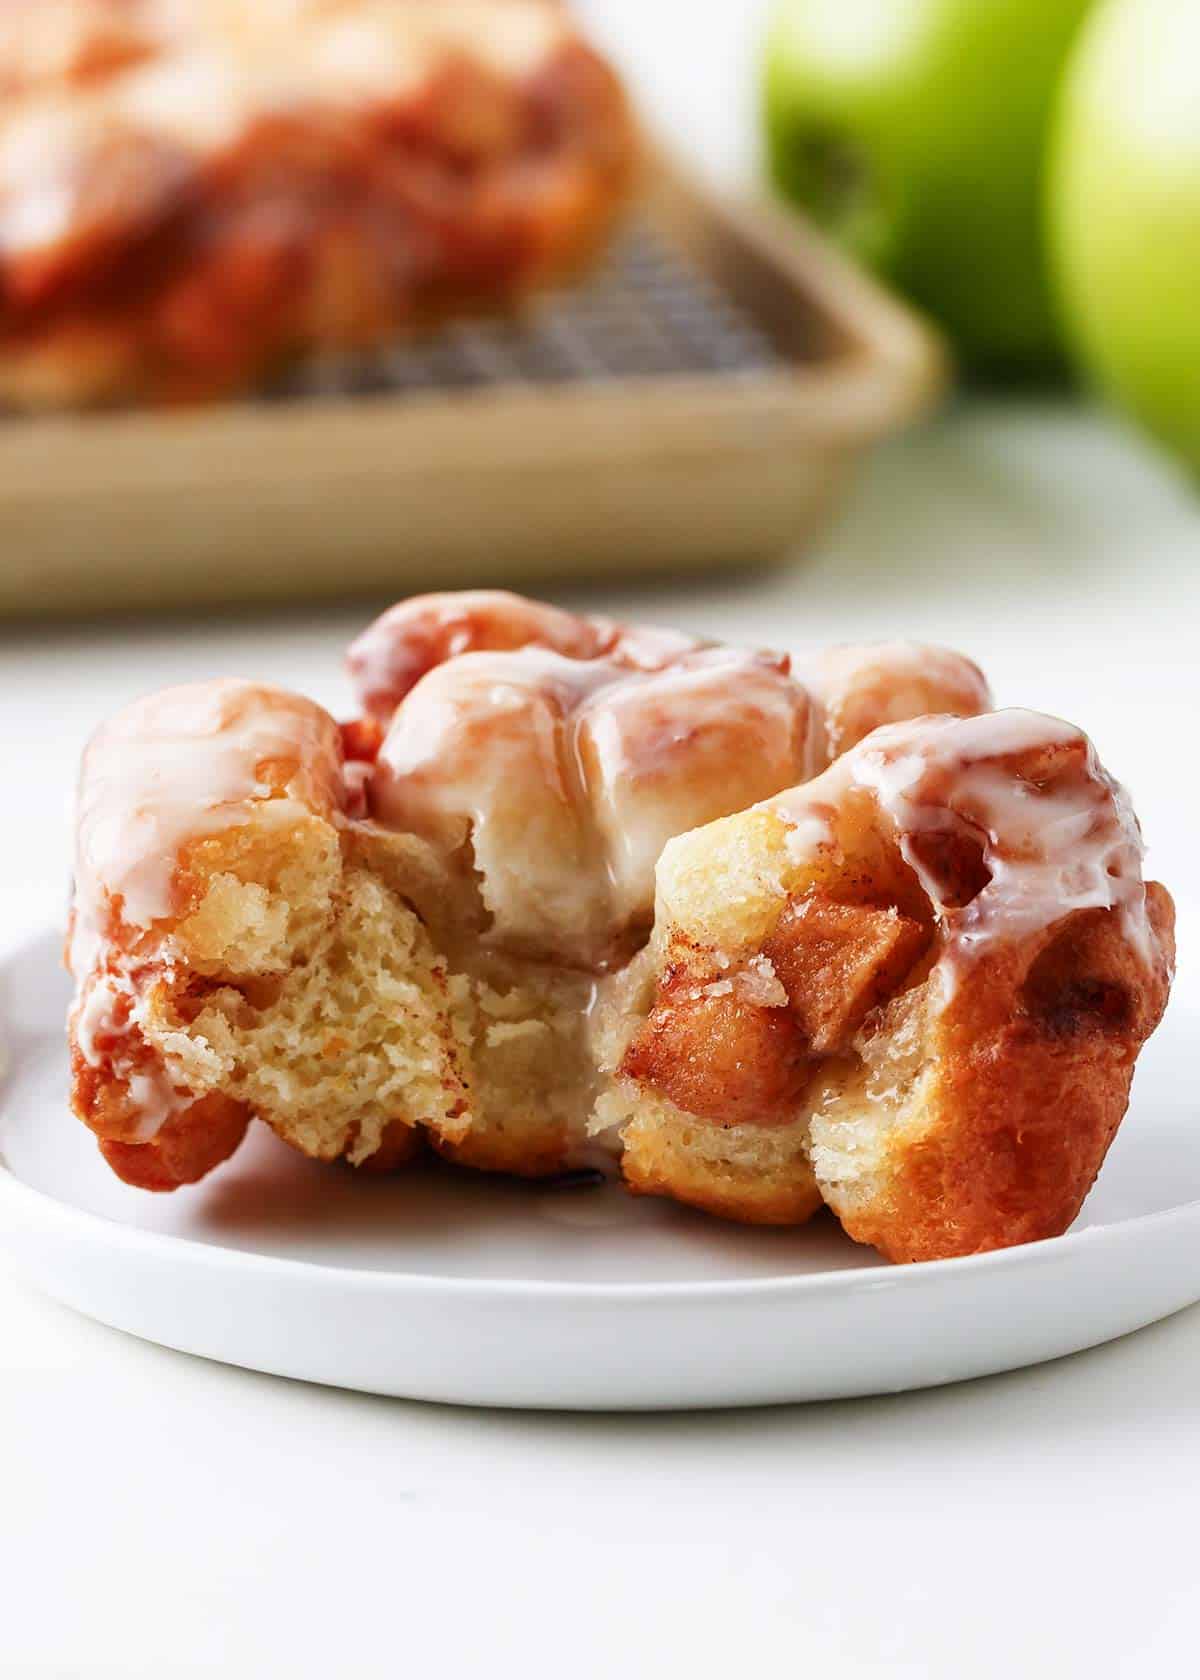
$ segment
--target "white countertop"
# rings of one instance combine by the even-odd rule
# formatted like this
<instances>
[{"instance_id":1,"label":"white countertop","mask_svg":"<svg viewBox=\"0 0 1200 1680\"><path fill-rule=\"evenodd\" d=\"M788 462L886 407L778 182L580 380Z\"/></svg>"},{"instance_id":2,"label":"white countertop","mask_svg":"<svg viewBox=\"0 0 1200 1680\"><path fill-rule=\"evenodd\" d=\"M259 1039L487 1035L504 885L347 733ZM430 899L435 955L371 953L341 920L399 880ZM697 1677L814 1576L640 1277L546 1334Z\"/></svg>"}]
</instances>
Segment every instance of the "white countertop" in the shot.
<instances>
[{"instance_id":1,"label":"white countertop","mask_svg":"<svg viewBox=\"0 0 1200 1680\"><path fill-rule=\"evenodd\" d=\"M1193 1672L1199 1602L1192 1546L1200 1441L1200 1309L1114 1345L1036 1370L908 1397L741 1414L612 1418L477 1413L357 1397L222 1368L135 1342L47 1303L0 1269L0 1672L8 1677L379 1676L400 1674L549 1676L818 1674L946 1680ZM778 645L907 633L960 645L986 665L1001 700L1063 713L1088 727L1110 767L1131 785L1151 846L1151 867L1177 891L1184 954L1179 986L1200 985L1200 890L1192 870L1200 808L1193 763L1200 710L1200 501L1117 425L1062 404L1012 400L967 403L877 455L819 552L775 572L567 598ZM0 708L11 778L0 838L0 906L6 951L61 914L66 887L69 790L78 748L99 714L162 682L229 671L292 683L337 706L345 701L337 657L365 609L0 631ZM647 80L673 26L690 52L727 161L740 134L717 94L735 61L732 24L684 26L681 7L606 0ZM681 86L678 55L658 91L668 111Z\"/></svg>"}]
</instances>

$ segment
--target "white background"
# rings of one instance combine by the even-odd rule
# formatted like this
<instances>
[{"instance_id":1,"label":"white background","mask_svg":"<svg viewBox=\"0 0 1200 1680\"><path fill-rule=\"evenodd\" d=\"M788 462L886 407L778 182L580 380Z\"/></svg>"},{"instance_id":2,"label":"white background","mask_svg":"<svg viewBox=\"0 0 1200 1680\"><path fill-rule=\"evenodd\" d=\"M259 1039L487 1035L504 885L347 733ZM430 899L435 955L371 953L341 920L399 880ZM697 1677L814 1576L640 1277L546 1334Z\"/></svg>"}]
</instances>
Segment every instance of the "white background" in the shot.
<instances>
[{"instance_id":1,"label":"white background","mask_svg":"<svg viewBox=\"0 0 1200 1680\"><path fill-rule=\"evenodd\" d=\"M1196 1672L1195 1506L1200 1468L1200 1310L1117 1344L1030 1372L922 1395L772 1412L638 1419L484 1414L381 1401L239 1373L139 1344L46 1303L0 1269L0 1673L5 1676L374 1675L885 1675L937 1680ZM1200 507L1184 483L1118 425L1060 402L976 398L877 455L818 552L773 572L629 594L595 590L563 598L778 644L909 633L961 645L986 664L1001 699L1065 714L1088 726L1109 765L1131 785L1151 844L1151 864L1181 901L1182 988L1196 985L1197 724L1200 719ZM43 627L0 633L0 698L9 777L0 837L0 923L6 948L61 914L68 868L67 796L80 744L98 716L139 691L190 677L234 672L289 682L344 707L338 655L364 608L218 620ZM591 7L670 133L727 179L747 171L754 152L747 75L760 5L593 0Z\"/></svg>"}]
</instances>

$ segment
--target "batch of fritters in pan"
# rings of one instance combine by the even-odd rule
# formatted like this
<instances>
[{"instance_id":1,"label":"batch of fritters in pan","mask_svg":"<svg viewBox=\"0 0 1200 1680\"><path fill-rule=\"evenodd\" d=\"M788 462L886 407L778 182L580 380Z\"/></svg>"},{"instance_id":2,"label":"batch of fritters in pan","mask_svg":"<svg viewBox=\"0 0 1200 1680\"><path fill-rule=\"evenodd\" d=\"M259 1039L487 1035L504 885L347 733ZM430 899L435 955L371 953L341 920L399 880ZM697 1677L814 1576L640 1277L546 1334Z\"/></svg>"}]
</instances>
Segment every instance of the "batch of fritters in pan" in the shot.
<instances>
[{"instance_id":1,"label":"batch of fritters in pan","mask_svg":"<svg viewBox=\"0 0 1200 1680\"><path fill-rule=\"evenodd\" d=\"M570 273L602 245L636 175L636 130L620 80L553 0L7 0L0 4L0 404L21 409L137 402L173 403L240 394L309 352L365 351L468 310L515 310L535 290Z\"/></svg>"},{"instance_id":2,"label":"batch of fritters in pan","mask_svg":"<svg viewBox=\"0 0 1200 1680\"><path fill-rule=\"evenodd\" d=\"M1172 900L1143 877L1141 833L1127 797L1078 727L1025 710L995 710L981 671L955 652L903 643L840 647L805 662L615 623L492 592L421 596L390 609L349 650L358 713L344 724L298 692L229 679L171 688L138 701L99 728L82 761L69 959L77 987L70 1018L73 1107L121 1178L152 1191L195 1183L232 1155L255 1119L307 1156L377 1172L432 1162L543 1181L601 1155L630 1187L740 1222L798 1226L827 1206L852 1238L902 1262L962 1255L1053 1236L1073 1222L1125 1113L1137 1053L1163 1014L1173 969Z\"/></svg>"}]
</instances>

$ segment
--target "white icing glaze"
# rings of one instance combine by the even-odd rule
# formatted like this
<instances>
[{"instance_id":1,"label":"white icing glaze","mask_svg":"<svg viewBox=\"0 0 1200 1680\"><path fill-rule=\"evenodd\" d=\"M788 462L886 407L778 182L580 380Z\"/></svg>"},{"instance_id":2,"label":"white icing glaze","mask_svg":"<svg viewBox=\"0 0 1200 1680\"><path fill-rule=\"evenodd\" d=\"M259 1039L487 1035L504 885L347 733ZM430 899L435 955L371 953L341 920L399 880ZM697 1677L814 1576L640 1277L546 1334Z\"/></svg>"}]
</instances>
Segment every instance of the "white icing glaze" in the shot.
<instances>
[{"instance_id":1,"label":"white icing glaze","mask_svg":"<svg viewBox=\"0 0 1200 1680\"><path fill-rule=\"evenodd\" d=\"M387 610L358 637L348 650L347 665L360 703L368 713L386 720L418 681L435 667L467 653L509 651L534 646L575 659L591 659L604 651L612 629L608 621L588 619L502 590L473 590L411 597Z\"/></svg>"},{"instance_id":2,"label":"white icing glaze","mask_svg":"<svg viewBox=\"0 0 1200 1680\"><path fill-rule=\"evenodd\" d=\"M172 912L172 887L183 843L244 821L247 801L269 797L278 788L261 778L260 767L270 764L292 765L285 792L313 809L330 812L342 804L340 740L336 724L320 707L284 691L233 679L171 688L134 703L100 728L84 754L79 787L75 879L75 930L70 958L79 979L90 969L112 899L120 897L122 923L143 930Z\"/></svg>"},{"instance_id":3,"label":"white icing glaze","mask_svg":"<svg viewBox=\"0 0 1200 1680\"><path fill-rule=\"evenodd\" d=\"M450 855L469 843L498 941L544 948L568 956L581 946L590 953L602 937L602 877L598 874L563 738L565 722L592 688L610 680L608 669L529 647L518 653L468 653L435 668L419 682L395 713L369 787L370 813L385 827L418 833Z\"/></svg>"},{"instance_id":4,"label":"white icing glaze","mask_svg":"<svg viewBox=\"0 0 1200 1680\"><path fill-rule=\"evenodd\" d=\"M385 611L351 646L346 662L361 705L369 713L386 721L413 686L433 667L467 653L513 651L526 647L545 649L579 661L605 657L624 668L653 671L709 644L672 630L622 625L606 618L580 616L505 591L481 590L432 594L410 598Z\"/></svg>"},{"instance_id":5,"label":"white icing glaze","mask_svg":"<svg viewBox=\"0 0 1200 1680\"><path fill-rule=\"evenodd\" d=\"M57 243L69 234L76 214L78 191L72 166L82 126L66 102L46 101L22 113L20 119L0 125L0 252L38 250Z\"/></svg>"},{"instance_id":6,"label":"white icing glaze","mask_svg":"<svg viewBox=\"0 0 1200 1680\"><path fill-rule=\"evenodd\" d=\"M812 783L765 803L789 823L789 851L801 863L835 842L836 813L854 789L870 793L930 900L945 934L939 967L945 996L950 997L963 967L1000 943L1017 942L1050 926L1075 910L1116 909L1132 948L1148 966L1156 951L1145 908L1140 832L1126 793L1104 772L1086 735L1067 723L1027 711L1011 709L966 719L931 716L880 728ZM931 833L971 836L980 843L990 880L968 904L958 909L941 901L942 886L916 841Z\"/></svg>"},{"instance_id":7,"label":"white icing glaze","mask_svg":"<svg viewBox=\"0 0 1200 1680\"><path fill-rule=\"evenodd\" d=\"M585 958L652 913L654 867L667 840L822 769L830 751L821 710L789 673L786 658L716 649L675 632L643 630L573 615L502 592L482 591L414 598L386 612L352 647L348 664L362 703L375 717L393 720L371 787L372 811L385 826L414 829L452 853L470 841L495 936ZM836 738L854 718L905 715L934 701L975 711L991 698L978 668L950 651L899 643L832 650L818 668L833 713L828 734Z\"/></svg>"},{"instance_id":8,"label":"white icing glaze","mask_svg":"<svg viewBox=\"0 0 1200 1680\"><path fill-rule=\"evenodd\" d=\"M230 144L255 111L256 91L243 69L216 48L202 48L180 53L132 70L120 80L121 96L117 110L100 97L89 113L95 125L117 120L149 131L187 149L202 152Z\"/></svg>"},{"instance_id":9,"label":"white icing glaze","mask_svg":"<svg viewBox=\"0 0 1200 1680\"><path fill-rule=\"evenodd\" d=\"M75 198L66 182L51 180L42 190L26 192L7 204L0 204L0 251L30 251L51 247L67 236L74 219L76 206Z\"/></svg>"},{"instance_id":10,"label":"white icing glaze","mask_svg":"<svg viewBox=\"0 0 1200 1680\"><path fill-rule=\"evenodd\" d=\"M137 979L128 971L99 972L86 983L72 1020L73 1041L84 1061L95 1069L107 1063L114 1078L124 1084L137 1117L130 1141L146 1142L155 1137L167 1120L187 1106L190 1098L176 1090L164 1065L146 1057L137 1029L144 1001Z\"/></svg>"},{"instance_id":11,"label":"white icing glaze","mask_svg":"<svg viewBox=\"0 0 1200 1680\"><path fill-rule=\"evenodd\" d=\"M371 813L385 826L418 832L451 853L470 841L496 938L533 946L590 967L633 922L648 921L653 907L654 870L661 848L672 835L741 807L810 770L809 696L772 657L719 649L690 651L660 671L634 671L608 659L580 660L528 646L515 652L462 654L426 674L396 710L371 785Z\"/></svg>"},{"instance_id":12,"label":"white icing glaze","mask_svg":"<svg viewBox=\"0 0 1200 1680\"><path fill-rule=\"evenodd\" d=\"M617 926L651 916L655 867L665 844L674 836L755 802L764 789L812 774L818 766L811 760L810 701L807 692L772 661L747 653L714 650L692 654L661 672L625 679L587 701L576 721L573 745L608 872L613 919Z\"/></svg>"},{"instance_id":13,"label":"white icing glaze","mask_svg":"<svg viewBox=\"0 0 1200 1680\"><path fill-rule=\"evenodd\" d=\"M100 1066L101 1056L97 1041L102 1036L117 1033L123 1027L121 1000L129 997L128 982L115 976L103 974L98 976L86 993L74 1017L73 1028L75 1042L85 1061L93 1067Z\"/></svg>"},{"instance_id":14,"label":"white icing glaze","mask_svg":"<svg viewBox=\"0 0 1200 1680\"><path fill-rule=\"evenodd\" d=\"M152 1064L128 1077L129 1098L139 1114L134 1141L147 1142L153 1139L170 1119L188 1106L190 1099L177 1093L161 1065Z\"/></svg>"}]
</instances>

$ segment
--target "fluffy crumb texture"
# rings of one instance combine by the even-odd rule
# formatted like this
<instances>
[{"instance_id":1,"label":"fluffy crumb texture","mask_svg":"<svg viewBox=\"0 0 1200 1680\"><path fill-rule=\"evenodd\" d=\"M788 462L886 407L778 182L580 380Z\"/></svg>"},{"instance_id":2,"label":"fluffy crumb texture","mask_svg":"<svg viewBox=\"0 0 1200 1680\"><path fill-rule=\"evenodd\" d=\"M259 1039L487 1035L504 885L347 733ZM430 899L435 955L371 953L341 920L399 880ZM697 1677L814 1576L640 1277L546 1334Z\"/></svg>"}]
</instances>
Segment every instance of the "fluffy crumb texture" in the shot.
<instances>
[{"instance_id":1,"label":"fluffy crumb texture","mask_svg":"<svg viewBox=\"0 0 1200 1680\"><path fill-rule=\"evenodd\" d=\"M377 1154L391 1126L428 1127L454 1137L467 1123L469 1100L464 1050L455 1013L465 1006L465 981L448 973L413 911L370 874L351 867L340 878L303 960L264 976L233 968L151 998L146 1031L183 1087L242 1101L306 1154L325 1160L343 1156L355 1165Z\"/></svg>"},{"instance_id":2,"label":"fluffy crumb texture","mask_svg":"<svg viewBox=\"0 0 1200 1680\"><path fill-rule=\"evenodd\" d=\"M76 1020L75 1099L121 1177L155 1190L195 1180L236 1147L252 1115L264 1120L284 1140L313 1158L393 1169L417 1158L423 1139L462 1164L535 1176L560 1170L589 1103L591 1071L583 1040L587 985L579 976L522 971L520 965L465 952L454 962L435 940L446 906L470 894L412 837L372 835L365 841L311 815L281 822L271 801L252 820L190 847L186 865L188 909L164 941L159 958L138 974L135 994L89 1041L91 1062L79 1050L79 1023L103 974L85 992Z\"/></svg>"},{"instance_id":3,"label":"fluffy crumb texture","mask_svg":"<svg viewBox=\"0 0 1200 1680\"><path fill-rule=\"evenodd\" d=\"M532 965L482 963L472 982L470 1015L462 1024L475 1077L469 1128L461 1138L444 1132L434 1143L440 1154L461 1166L533 1178L552 1175L573 1164L584 1143L584 1128L594 1077L586 1036L586 1008L591 982L560 970L539 971Z\"/></svg>"},{"instance_id":4,"label":"fluffy crumb texture","mask_svg":"<svg viewBox=\"0 0 1200 1680\"><path fill-rule=\"evenodd\" d=\"M158 1188L162 1179L190 1182L236 1145L251 1114L262 1118L287 1141L318 1159L346 1158L356 1165L384 1154L396 1164L414 1151L402 1138L421 1126L453 1138L469 1125L469 1060L461 1023L468 984L450 972L410 902L355 858L353 848L330 822L265 800L246 822L188 846L181 873L186 910L160 940L153 960L118 981L101 972L85 990L76 1021L76 1096L90 1124L122 1150L113 1163L124 1177ZM80 1035L94 997L111 991L97 1030ZM179 1158L178 1140L187 1134L206 1140L192 1161ZM213 1112L240 1117L240 1130L229 1119L214 1137Z\"/></svg>"}]
</instances>

